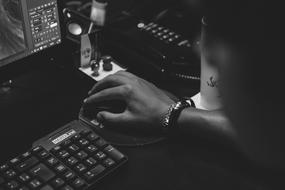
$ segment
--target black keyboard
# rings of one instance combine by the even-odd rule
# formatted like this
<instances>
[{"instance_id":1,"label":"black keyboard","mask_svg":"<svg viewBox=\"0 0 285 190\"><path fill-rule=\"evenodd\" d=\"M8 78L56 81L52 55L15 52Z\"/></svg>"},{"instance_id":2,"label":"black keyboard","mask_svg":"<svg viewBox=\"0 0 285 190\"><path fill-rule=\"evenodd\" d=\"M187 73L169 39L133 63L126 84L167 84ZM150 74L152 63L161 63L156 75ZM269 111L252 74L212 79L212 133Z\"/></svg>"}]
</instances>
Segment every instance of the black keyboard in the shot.
<instances>
[{"instance_id":1,"label":"black keyboard","mask_svg":"<svg viewBox=\"0 0 285 190\"><path fill-rule=\"evenodd\" d=\"M19 156L7 162L0 165L0 190L8 189L27 190L31 189L50 190L54 189L71 190L81 189L84 190L96 187L96 183L105 176L111 173L120 166L127 161L127 157L107 142L87 126L80 121L73 121L57 130L53 133L35 142L31 149Z\"/></svg>"}]
</instances>

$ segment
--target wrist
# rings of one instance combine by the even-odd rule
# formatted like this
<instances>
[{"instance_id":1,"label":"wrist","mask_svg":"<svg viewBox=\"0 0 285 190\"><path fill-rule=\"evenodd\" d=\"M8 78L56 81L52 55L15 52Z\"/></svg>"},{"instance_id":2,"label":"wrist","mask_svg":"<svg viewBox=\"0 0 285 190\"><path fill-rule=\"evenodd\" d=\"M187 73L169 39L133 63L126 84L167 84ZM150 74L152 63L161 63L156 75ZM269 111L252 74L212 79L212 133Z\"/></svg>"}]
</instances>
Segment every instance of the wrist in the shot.
<instances>
[{"instance_id":1,"label":"wrist","mask_svg":"<svg viewBox=\"0 0 285 190\"><path fill-rule=\"evenodd\" d=\"M193 101L183 99L170 105L167 111L164 115L161 120L161 125L162 131L166 134L170 134L176 131L177 131L177 121L181 113L185 108L190 107L194 107Z\"/></svg>"}]
</instances>

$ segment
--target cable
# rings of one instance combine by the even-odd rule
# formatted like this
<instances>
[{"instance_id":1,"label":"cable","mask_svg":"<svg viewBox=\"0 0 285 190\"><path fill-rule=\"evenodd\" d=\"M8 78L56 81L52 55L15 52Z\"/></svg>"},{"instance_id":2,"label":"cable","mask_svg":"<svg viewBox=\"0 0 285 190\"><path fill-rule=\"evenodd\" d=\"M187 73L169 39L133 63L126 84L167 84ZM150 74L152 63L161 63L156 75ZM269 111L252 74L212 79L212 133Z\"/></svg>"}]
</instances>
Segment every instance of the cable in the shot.
<instances>
[{"instance_id":1,"label":"cable","mask_svg":"<svg viewBox=\"0 0 285 190\"><path fill-rule=\"evenodd\" d=\"M64 4L68 7L72 7L72 6L76 7L80 7L82 4L82 2L80 1L69 1Z\"/></svg>"},{"instance_id":2,"label":"cable","mask_svg":"<svg viewBox=\"0 0 285 190\"><path fill-rule=\"evenodd\" d=\"M92 6L92 2L88 2L83 4L79 7L78 7L77 11L81 12L82 11L83 11L88 8L92 9L91 8Z\"/></svg>"}]
</instances>

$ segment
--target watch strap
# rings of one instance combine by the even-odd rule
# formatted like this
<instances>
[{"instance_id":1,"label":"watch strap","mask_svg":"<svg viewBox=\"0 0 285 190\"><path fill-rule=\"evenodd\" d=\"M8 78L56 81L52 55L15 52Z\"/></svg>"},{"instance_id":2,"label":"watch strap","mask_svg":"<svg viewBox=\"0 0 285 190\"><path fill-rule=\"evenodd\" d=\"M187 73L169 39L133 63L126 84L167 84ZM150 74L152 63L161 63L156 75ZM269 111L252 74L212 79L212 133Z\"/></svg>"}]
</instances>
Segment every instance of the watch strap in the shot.
<instances>
[{"instance_id":1,"label":"watch strap","mask_svg":"<svg viewBox=\"0 0 285 190\"><path fill-rule=\"evenodd\" d=\"M182 111L184 109L193 105L195 105L191 103L193 102L185 100L187 99L183 99L171 105L170 106L167 112L164 116L162 120L162 128L164 133L168 134L174 131L175 131L175 127L180 114Z\"/></svg>"}]
</instances>

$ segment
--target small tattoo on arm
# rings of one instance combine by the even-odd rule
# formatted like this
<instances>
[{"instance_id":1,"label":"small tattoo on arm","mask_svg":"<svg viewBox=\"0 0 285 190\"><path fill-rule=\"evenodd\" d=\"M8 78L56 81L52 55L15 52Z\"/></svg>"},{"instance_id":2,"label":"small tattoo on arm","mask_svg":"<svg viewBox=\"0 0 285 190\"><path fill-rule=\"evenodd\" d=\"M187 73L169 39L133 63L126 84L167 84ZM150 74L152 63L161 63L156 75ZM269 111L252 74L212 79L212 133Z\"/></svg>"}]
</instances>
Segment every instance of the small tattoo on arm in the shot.
<instances>
[{"instance_id":1,"label":"small tattoo on arm","mask_svg":"<svg viewBox=\"0 0 285 190\"><path fill-rule=\"evenodd\" d=\"M207 85L211 87L218 87L218 81L215 80L213 76L211 76L209 80L208 82L207 80Z\"/></svg>"}]
</instances>

